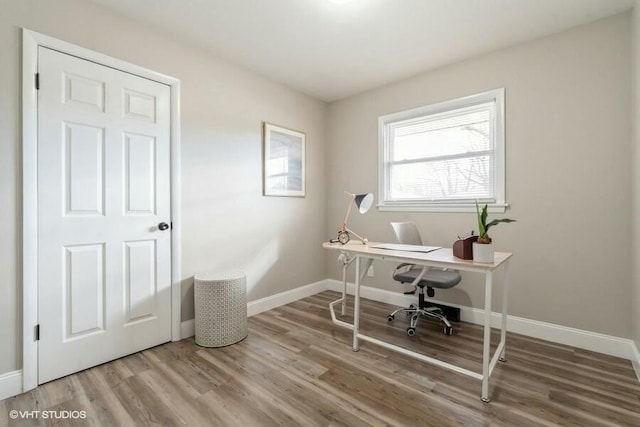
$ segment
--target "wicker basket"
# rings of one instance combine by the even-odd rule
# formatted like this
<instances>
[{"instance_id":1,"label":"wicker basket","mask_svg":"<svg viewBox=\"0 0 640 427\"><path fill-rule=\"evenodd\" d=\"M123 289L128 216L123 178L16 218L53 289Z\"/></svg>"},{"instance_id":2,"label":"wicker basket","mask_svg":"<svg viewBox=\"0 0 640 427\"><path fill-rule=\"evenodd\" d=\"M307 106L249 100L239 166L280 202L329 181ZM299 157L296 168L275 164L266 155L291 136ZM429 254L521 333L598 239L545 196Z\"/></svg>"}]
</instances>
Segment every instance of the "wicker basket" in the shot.
<instances>
[{"instance_id":1,"label":"wicker basket","mask_svg":"<svg viewBox=\"0 0 640 427\"><path fill-rule=\"evenodd\" d=\"M195 275L194 280L195 320L195 340L198 345L206 347L219 347L233 344L245 338L248 334L247 327L246 277L242 271L215 271Z\"/></svg>"}]
</instances>

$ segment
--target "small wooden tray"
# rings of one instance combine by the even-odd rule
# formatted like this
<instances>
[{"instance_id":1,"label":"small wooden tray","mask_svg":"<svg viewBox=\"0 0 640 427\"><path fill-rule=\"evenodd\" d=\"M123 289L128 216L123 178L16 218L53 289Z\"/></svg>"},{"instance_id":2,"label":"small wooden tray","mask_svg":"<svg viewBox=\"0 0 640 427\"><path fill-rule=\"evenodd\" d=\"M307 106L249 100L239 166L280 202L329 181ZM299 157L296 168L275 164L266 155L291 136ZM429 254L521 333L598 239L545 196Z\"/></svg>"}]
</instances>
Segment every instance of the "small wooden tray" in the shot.
<instances>
[{"instance_id":1,"label":"small wooden tray","mask_svg":"<svg viewBox=\"0 0 640 427\"><path fill-rule=\"evenodd\" d=\"M455 241L453 245L453 255L458 258L462 259L469 260L473 259L473 242L477 242L478 236L475 235L474 235Z\"/></svg>"}]
</instances>

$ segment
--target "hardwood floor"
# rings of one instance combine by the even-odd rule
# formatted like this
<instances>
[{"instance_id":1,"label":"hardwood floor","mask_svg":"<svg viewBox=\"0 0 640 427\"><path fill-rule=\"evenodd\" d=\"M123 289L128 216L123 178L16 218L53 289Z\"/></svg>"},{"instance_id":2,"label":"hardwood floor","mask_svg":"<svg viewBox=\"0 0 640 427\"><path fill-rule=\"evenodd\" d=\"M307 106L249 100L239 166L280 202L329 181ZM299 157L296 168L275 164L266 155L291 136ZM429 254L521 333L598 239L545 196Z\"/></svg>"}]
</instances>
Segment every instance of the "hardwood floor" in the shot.
<instances>
[{"instance_id":1,"label":"hardwood floor","mask_svg":"<svg viewBox=\"0 0 640 427\"><path fill-rule=\"evenodd\" d=\"M518 426L544 425L603 426L613 425L640 426L640 386L629 361L508 333L507 362L497 365L491 384L491 404L480 402L480 382L364 342L359 352L351 352L351 332L331 324L327 304L340 296L328 291L249 318L249 336L239 344L211 350L197 346L192 338L160 346L45 384L30 392L0 402L0 425L59 425L124 426L142 425L297 426L406 426L491 425ZM428 320L419 325L416 337L406 336L407 319L397 317L393 324L387 324L386 317L392 306L363 300L362 332L481 371L482 328L466 323L454 324L454 336L445 336L437 323ZM86 419L47 419L9 420L11 410L23 411L48 410L86 411Z\"/></svg>"}]
</instances>

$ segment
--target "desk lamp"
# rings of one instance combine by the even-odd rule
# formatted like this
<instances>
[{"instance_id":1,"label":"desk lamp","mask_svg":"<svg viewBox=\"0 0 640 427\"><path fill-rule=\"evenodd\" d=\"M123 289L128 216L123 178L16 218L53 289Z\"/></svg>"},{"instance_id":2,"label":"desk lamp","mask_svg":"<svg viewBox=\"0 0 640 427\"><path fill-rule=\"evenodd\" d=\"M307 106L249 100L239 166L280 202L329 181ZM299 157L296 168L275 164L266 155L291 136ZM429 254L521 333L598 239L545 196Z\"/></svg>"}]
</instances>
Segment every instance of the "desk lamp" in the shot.
<instances>
[{"instance_id":1,"label":"desk lamp","mask_svg":"<svg viewBox=\"0 0 640 427\"><path fill-rule=\"evenodd\" d=\"M341 228L338 233L337 241L343 245L349 242L352 234L358 238L364 245L369 241L348 228L347 225L348 220L352 207L351 201L353 201L361 214L366 213L371 207L373 205L374 197L371 193L357 195L349 192L345 191L346 194L352 197L352 199L349 203L347 212Z\"/></svg>"}]
</instances>

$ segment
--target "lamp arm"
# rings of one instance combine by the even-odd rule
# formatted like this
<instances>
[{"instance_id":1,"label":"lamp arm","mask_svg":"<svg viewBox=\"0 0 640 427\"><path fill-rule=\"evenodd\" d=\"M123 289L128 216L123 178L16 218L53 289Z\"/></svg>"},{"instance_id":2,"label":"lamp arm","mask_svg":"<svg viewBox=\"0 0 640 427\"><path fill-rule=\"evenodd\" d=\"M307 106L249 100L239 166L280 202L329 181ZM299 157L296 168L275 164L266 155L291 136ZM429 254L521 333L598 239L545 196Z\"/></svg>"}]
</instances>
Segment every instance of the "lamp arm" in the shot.
<instances>
[{"instance_id":1,"label":"lamp arm","mask_svg":"<svg viewBox=\"0 0 640 427\"><path fill-rule=\"evenodd\" d=\"M349 203L347 212L341 229L346 230L347 221L351 211L353 203L353 201L352 199ZM352 193L347 193L350 194Z\"/></svg>"},{"instance_id":2,"label":"lamp arm","mask_svg":"<svg viewBox=\"0 0 640 427\"><path fill-rule=\"evenodd\" d=\"M352 234L360 240L362 244L366 244L368 243L368 239L364 238L353 231L345 226L345 230Z\"/></svg>"}]
</instances>

